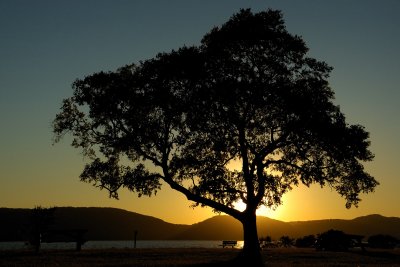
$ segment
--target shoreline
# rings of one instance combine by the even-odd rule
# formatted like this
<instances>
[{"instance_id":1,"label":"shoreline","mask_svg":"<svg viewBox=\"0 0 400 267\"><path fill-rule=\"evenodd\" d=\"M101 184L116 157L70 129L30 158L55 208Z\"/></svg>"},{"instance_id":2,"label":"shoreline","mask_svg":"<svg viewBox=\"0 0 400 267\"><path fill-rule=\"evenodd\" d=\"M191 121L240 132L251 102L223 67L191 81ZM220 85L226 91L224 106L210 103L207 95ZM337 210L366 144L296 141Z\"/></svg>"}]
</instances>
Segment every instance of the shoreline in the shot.
<instances>
[{"instance_id":1,"label":"shoreline","mask_svg":"<svg viewBox=\"0 0 400 267\"><path fill-rule=\"evenodd\" d=\"M91 266L95 267L104 266L123 266L152 267L171 266L181 267L188 266L238 266L235 262L235 258L239 256L241 250L228 248L140 248L138 249L100 249L76 251L70 250L41 250L37 255L31 250L16 250L0 251L0 266L11 266L15 267L40 266L52 267L59 266ZM366 252L357 251L339 252L317 251L313 249L287 248L275 248L261 251L265 262L269 266L372 266L400 266L400 249L388 250L374 250L370 249Z\"/></svg>"}]
</instances>

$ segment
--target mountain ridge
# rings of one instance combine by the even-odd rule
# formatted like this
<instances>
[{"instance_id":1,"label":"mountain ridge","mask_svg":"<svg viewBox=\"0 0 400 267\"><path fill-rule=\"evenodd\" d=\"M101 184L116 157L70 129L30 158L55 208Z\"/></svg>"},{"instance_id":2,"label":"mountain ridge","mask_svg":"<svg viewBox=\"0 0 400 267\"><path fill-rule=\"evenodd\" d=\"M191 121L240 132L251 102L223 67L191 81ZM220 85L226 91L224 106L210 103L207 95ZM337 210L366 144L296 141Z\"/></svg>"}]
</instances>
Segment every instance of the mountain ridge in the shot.
<instances>
[{"instance_id":1,"label":"mountain ridge","mask_svg":"<svg viewBox=\"0 0 400 267\"><path fill-rule=\"evenodd\" d=\"M54 214L55 218L53 229L87 229L86 240L132 240L136 231L138 234L137 239L142 240L225 240L230 239L239 240L243 239L242 225L239 221L227 215L218 215L191 225L170 223L158 218L151 216L116 208L78 207L57 207ZM400 239L400 217L387 217L377 214L371 214L350 219L328 219L285 222L258 215L257 224L259 237L269 236L276 240L284 235L296 238L311 234L315 235L331 229L341 230L347 233L361 235L366 237L377 234L388 234ZM32 209L20 209L0 208L0 241L8 241L25 240L26 232L29 227L29 216Z\"/></svg>"}]
</instances>

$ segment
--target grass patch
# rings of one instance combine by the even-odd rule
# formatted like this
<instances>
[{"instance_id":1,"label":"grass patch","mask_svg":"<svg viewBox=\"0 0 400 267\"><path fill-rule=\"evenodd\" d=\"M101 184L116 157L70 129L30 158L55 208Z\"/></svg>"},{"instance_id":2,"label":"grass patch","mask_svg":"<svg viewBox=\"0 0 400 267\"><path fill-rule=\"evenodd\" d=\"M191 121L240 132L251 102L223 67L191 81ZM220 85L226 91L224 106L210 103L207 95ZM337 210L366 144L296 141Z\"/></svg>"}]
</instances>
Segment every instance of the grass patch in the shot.
<instances>
[{"instance_id":1,"label":"grass patch","mask_svg":"<svg viewBox=\"0 0 400 267\"><path fill-rule=\"evenodd\" d=\"M41 251L38 255L31 251L24 250L12 251L0 251L0 266L25 267L61 267L65 266L80 267L82 266L93 267L105 266L110 267L128 266L143 267L174 267L197 266L215 267L218 266L238 266L234 259L239 255L240 250L236 249L212 249L190 248L174 248L168 249L165 248L161 249L118 249L96 250L84 250L80 252L70 251L65 250L61 251L50 250L46 251ZM262 253L266 266L278 267L289 266L317 266L330 267L353 266L366 266L370 267L385 266L400 266L400 250L369 250L365 252L358 251L338 252L316 251L312 249L283 248L263 250Z\"/></svg>"}]
</instances>

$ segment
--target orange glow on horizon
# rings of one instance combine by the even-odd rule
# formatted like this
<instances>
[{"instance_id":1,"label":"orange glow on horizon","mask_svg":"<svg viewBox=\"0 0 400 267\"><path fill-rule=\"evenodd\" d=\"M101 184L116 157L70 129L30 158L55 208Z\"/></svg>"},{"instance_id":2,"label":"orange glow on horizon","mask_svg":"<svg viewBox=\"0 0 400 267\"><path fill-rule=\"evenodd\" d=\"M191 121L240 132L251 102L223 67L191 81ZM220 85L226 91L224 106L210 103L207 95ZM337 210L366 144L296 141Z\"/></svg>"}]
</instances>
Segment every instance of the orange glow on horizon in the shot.
<instances>
[{"instance_id":1,"label":"orange glow on horizon","mask_svg":"<svg viewBox=\"0 0 400 267\"><path fill-rule=\"evenodd\" d=\"M281 219L280 216L284 211L285 210L284 206L281 206L274 210L274 209L266 207L267 206L262 206L257 209L256 214L258 216L264 216L273 219ZM240 200L238 202L234 204L234 208L240 211L244 211L247 205Z\"/></svg>"}]
</instances>

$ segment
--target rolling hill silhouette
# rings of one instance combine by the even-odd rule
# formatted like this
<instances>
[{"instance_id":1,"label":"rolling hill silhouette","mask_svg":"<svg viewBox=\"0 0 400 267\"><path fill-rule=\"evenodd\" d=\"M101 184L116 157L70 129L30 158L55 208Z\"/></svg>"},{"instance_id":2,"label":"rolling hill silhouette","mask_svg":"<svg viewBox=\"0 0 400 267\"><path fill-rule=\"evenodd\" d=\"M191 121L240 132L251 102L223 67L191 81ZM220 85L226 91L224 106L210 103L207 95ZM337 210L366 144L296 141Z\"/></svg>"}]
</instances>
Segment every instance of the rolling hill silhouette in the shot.
<instances>
[{"instance_id":1,"label":"rolling hill silhouette","mask_svg":"<svg viewBox=\"0 0 400 267\"><path fill-rule=\"evenodd\" d=\"M138 231L137 239L152 240L159 239L157 240L169 239L174 236L190 227L186 225L171 224L154 217L139 214L120 209L110 208L84 208L60 207L55 210L54 216L55 220L51 228L60 230L71 229L87 229L88 231L85 237L88 240L133 240L135 231ZM25 240L26 231L29 227L29 218L31 209L12 209L0 208L0 241Z\"/></svg>"},{"instance_id":2,"label":"rolling hill silhouette","mask_svg":"<svg viewBox=\"0 0 400 267\"><path fill-rule=\"evenodd\" d=\"M56 209L53 229L87 229L86 240L133 240L134 232L138 231L137 239L144 240L225 240L229 239L242 240L242 224L230 216L219 215L192 225L181 225L169 223L157 218L114 208L83 208L61 207ZM286 222L259 216L257 223L259 237L271 236L275 240L285 235L295 238L311 234L317 234L332 229L341 230L347 233L361 235L366 237L377 234L388 234L400 239L400 217L386 217L379 215L370 215L348 220L322 220ZM0 208L0 241L9 241L26 240L26 232L29 226L30 209L16 209Z\"/></svg>"},{"instance_id":3,"label":"rolling hill silhouette","mask_svg":"<svg viewBox=\"0 0 400 267\"><path fill-rule=\"evenodd\" d=\"M242 224L238 221L232 217L224 215L216 216L199 223L193 225L185 231L179 235L174 238L178 239L182 239L189 240L187 239L200 240L215 240L213 239L221 240L232 239L239 240L243 239ZM271 236L276 235L279 237L285 234L286 231L292 227L283 222L265 217L258 216L257 221L257 225L259 236L265 236L269 235ZM270 234L267 229L275 229Z\"/></svg>"},{"instance_id":4,"label":"rolling hill silhouette","mask_svg":"<svg viewBox=\"0 0 400 267\"><path fill-rule=\"evenodd\" d=\"M386 217L379 215L370 215L359 217L352 220L342 220L338 219L328 220L299 221L295 222L284 222L260 216L257 219L257 225L259 237L271 236L273 239L277 239L284 235L296 238L312 234L316 235L331 229L340 230L350 234L362 235L366 237L377 234L388 234L400 238L400 218L394 217ZM242 226L240 222L229 216L217 216L193 225L181 234L176 237L176 239L194 239L211 240L216 239L220 240L229 239L234 239L239 240L243 238Z\"/></svg>"}]
</instances>

